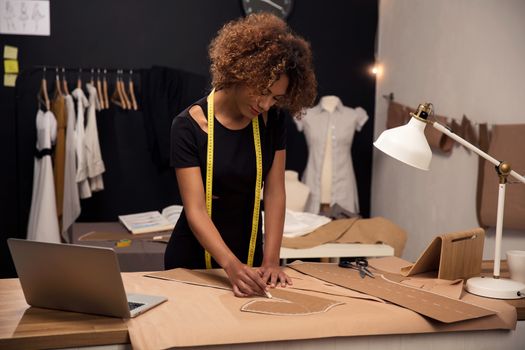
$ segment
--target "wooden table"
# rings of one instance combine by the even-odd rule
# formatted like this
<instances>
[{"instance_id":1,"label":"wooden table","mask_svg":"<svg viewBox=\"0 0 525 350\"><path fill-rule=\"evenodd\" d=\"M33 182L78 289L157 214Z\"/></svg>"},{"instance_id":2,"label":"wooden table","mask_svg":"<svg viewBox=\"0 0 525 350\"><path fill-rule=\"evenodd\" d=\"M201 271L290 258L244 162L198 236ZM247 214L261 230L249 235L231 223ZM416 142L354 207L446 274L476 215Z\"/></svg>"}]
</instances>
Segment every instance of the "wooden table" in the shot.
<instances>
[{"instance_id":1,"label":"wooden table","mask_svg":"<svg viewBox=\"0 0 525 350\"><path fill-rule=\"evenodd\" d=\"M32 349L111 345L118 348L131 342L125 322L121 319L91 315L28 307L25 301L18 279L0 279L0 349ZM381 349L386 343L399 344L412 344L414 348L421 348L438 341L454 338L456 342L477 340L504 342L511 336L516 338L515 342L522 344L525 322L521 321L517 330L510 333L494 331L438 333L432 334L390 335L359 337L348 337L324 339L298 340L294 342L311 348L315 346L335 348L335 344L343 348L366 342L368 349ZM518 309L518 320L525 320L525 299L508 301ZM238 347L226 347L230 349L260 349L257 344L238 344ZM484 274L491 275L491 262L484 262ZM284 348L289 342L283 343L275 342L275 349ZM503 277L507 273L506 264L502 264ZM269 350L271 343L266 343ZM400 349L392 346L391 349Z\"/></svg>"},{"instance_id":2,"label":"wooden table","mask_svg":"<svg viewBox=\"0 0 525 350\"><path fill-rule=\"evenodd\" d=\"M109 344L125 344L130 343L128 331L125 323L122 319L85 314L29 307L26 302L18 279L0 279L0 349L6 350L11 349L31 349L54 348L89 346Z\"/></svg>"}]
</instances>

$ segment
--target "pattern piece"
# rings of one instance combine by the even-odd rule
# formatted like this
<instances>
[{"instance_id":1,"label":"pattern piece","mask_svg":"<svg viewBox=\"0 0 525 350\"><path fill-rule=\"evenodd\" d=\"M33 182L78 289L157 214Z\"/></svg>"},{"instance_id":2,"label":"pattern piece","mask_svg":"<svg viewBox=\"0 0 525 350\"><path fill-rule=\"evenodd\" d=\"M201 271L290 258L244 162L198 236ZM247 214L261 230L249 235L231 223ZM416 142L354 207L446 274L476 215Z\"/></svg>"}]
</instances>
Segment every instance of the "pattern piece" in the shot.
<instances>
[{"instance_id":1,"label":"pattern piece","mask_svg":"<svg viewBox=\"0 0 525 350\"><path fill-rule=\"evenodd\" d=\"M240 311L276 315L310 315L325 312L335 306L345 304L343 303L328 299L280 289L271 289L272 298L257 298L250 301L241 307ZM184 283L227 290L231 290L231 286L226 274L223 269L197 270L193 270L179 268L144 275L150 277L176 281Z\"/></svg>"},{"instance_id":2,"label":"pattern piece","mask_svg":"<svg viewBox=\"0 0 525 350\"><path fill-rule=\"evenodd\" d=\"M356 270L341 268L334 264L325 264L303 263L290 265L289 267L303 273L334 284L378 297L414 311L423 315L445 323L449 323L482 317L495 314L496 312L461 301L449 298L422 290L414 288L390 281L383 275L376 274L376 278L361 278Z\"/></svg>"},{"instance_id":3,"label":"pattern piece","mask_svg":"<svg viewBox=\"0 0 525 350\"><path fill-rule=\"evenodd\" d=\"M273 299L257 299L249 302L241 307L241 311L277 315L308 315L320 313L328 311L332 307L343 304L342 302L336 302L332 300L283 290L281 289L274 289L272 292Z\"/></svg>"}]
</instances>

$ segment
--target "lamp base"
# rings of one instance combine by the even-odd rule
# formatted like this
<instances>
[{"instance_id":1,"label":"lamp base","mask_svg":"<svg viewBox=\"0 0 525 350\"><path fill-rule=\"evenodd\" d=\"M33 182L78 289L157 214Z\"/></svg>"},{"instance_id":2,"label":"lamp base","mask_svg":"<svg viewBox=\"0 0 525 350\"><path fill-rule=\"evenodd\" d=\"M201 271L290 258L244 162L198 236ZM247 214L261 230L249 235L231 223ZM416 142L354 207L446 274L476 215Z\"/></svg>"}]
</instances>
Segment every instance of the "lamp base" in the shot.
<instances>
[{"instance_id":1,"label":"lamp base","mask_svg":"<svg viewBox=\"0 0 525 350\"><path fill-rule=\"evenodd\" d=\"M475 277L467 280L466 289L469 293L485 297L500 299L516 299L525 298L525 284L520 282L515 281L508 279L498 279L490 277Z\"/></svg>"}]
</instances>

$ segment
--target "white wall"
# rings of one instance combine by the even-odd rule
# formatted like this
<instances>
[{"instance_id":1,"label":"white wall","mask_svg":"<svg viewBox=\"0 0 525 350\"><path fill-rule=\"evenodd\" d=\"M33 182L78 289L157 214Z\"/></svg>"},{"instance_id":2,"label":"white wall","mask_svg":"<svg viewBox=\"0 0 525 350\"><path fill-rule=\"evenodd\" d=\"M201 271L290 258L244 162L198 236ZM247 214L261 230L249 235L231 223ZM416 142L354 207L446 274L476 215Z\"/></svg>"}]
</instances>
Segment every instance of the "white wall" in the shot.
<instances>
[{"instance_id":1,"label":"white wall","mask_svg":"<svg viewBox=\"0 0 525 350\"><path fill-rule=\"evenodd\" d=\"M525 123L525 1L521 0L380 0L378 58L385 68L383 74L378 80L376 97L375 138L385 129L387 102L381 95L393 92L398 103L414 107L423 102L433 102L436 114L460 119L464 113L470 120L492 124ZM462 230L479 226L476 216L475 207L478 156L457 145L451 156L434 155L429 173L402 164L374 149L372 192L372 216L385 216L408 231L408 240L403 257L414 261L437 234ZM525 249L525 231L503 230L502 259L508 249ZM494 258L494 229L487 231L484 258ZM522 175L525 169L515 169ZM498 181L495 174L494 187Z\"/></svg>"}]
</instances>

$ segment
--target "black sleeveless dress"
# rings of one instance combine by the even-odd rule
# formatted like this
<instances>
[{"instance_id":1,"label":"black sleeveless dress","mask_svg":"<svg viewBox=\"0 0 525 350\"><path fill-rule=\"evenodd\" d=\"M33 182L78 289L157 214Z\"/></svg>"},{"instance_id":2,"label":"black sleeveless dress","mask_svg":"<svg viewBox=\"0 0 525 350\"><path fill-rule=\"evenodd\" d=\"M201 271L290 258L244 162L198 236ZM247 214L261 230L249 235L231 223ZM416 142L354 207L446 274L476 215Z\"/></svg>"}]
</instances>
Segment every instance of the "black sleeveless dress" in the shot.
<instances>
[{"instance_id":1,"label":"black sleeveless dress","mask_svg":"<svg viewBox=\"0 0 525 350\"><path fill-rule=\"evenodd\" d=\"M214 126L214 158L213 181L212 220L226 244L242 263L247 263L248 252L251 233L256 175L256 159L252 123L240 130L232 130L225 127L215 117ZM199 105L207 117L207 99L205 96L173 119L171 130L171 163L174 168L200 167L204 189L206 178L207 135L190 115L188 110L194 105ZM184 210L173 231L165 253L165 269L180 267L192 269L205 269L205 255L203 249L190 228ZM258 115L263 165L263 182L273 162L275 151L285 149L286 144L285 121L285 113L273 107L268 113L267 124L264 123L262 115ZM263 257L262 236L262 217L260 216L254 259L254 266L260 266ZM212 257L212 267L219 266Z\"/></svg>"}]
</instances>

